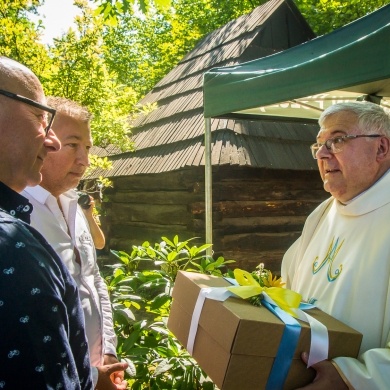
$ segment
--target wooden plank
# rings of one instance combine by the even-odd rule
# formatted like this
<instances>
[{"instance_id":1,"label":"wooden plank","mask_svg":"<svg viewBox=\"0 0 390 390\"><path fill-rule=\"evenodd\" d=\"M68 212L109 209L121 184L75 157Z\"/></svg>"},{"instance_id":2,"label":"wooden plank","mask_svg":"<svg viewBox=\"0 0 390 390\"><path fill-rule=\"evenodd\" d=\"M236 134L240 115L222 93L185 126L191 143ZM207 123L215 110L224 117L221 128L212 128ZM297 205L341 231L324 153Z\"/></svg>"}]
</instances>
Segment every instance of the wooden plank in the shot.
<instances>
[{"instance_id":1,"label":"wooden plank","mask_svg":"<svg viewBox=\"0 0 390 390\"><path fill-rule=\"evenodd\" d=\"M224 218L217 220L213 220L213 227L224 235L227 234L232 234L248 232L270 232L293 231L301 230L303 225L306 220L307 216L281 216L263 217L250 217ZM193 218L189 223L192 228L198 229L205 225L204 219Z\"/></svg>"},{"instance_id":2,"label":"wooden plank","mask_svg":"<svg viewBox=\"0 0 390 390\"><path fill-rule=\"evenodd\" d=\"M317 188L322 188L322 182L318 170L307 170L301 171L285 169L282 170L278 169L247 168L232 166L228 167L221 166L214 170L213 179L214 182L220 181L247 180L253 181L252 180L264 181L265 180L279 182L282 184L284 182L296 182L306 183L306 189L308 185L308 181L314 181L309 186L315 185L316 182L319 187Z\"/></svg>"},{"instance_id":3,"label":"wooden plank","mask_svg":"<svg viewBox=\"0 0 390 390\"><path fill-rule=\"evenodd\" d=\"M109 197L111 202L120 203L133 204L131 203L140 204L166 204L171 205L178 204L185 205L192 202L196 201L200 202L204 200L204 196L203 194L186 191L181 191L123 191L119 191Z\"/></svg>"},{"instance_id":4,"label":"wooden plank","mask_svg":"<svg viewBox=\"0 0 390 390\"><path fill-rule=\"evenodd\" d=\"M160 242L162 237L173 238L177 234L181 240L189 239L196 236L192 234L185 231L180 231L179 229L173 230L169 230L165 227L160 228L155 228L150 227L140 228L135 231L130 225L127 230L128 235L121 237L117 237L110 239L108 245L111 249L127 251L131 251L133 245L141 245L143 242L148 241L151 243ZM204 240L200 240L199 245L204 242ZM192 241L193 245L196 245L195 241Z\"/></svg>"},{"instance_id":5,"label":"wooden plank","mask_svg":"<svg viewBox=\"0 0 390 390\"><path fill-rule=\"evenodd\" d=\"M329 197L328 193L321 189L317 190L305 189L294 189L293 184L288 186L283 187L270 184L252 183L241 183L215 183L212 190L213 200L217 202L226 201L244 201L267 200L310 200L317 201L319 203Z\"/></svg>"},{"instance_id":6,"label":"wooden plank","mask_svg":"<svg viewBox=\"0 0 390 390\"><path fill-rule=\"evenodd\" d=\"M289 232L287 233L268 233L248 234L226 235L221 240L224 250L234 250L238 251L251 249L252 250L266 251L273 250L286 250L300 236L301 232ZM216 245L217 248L220 245Z\"/></svg>"},{"instance_id":7,"label":"wooden plank","mask_svg":"<svg viewBox=\"0 0 390 390\"><path fill-rule=\"evenodd\" d=\"M275 275L280 275L281 262L285 251L283 250L272 250L268 251L250 250L226 250L218 251L218 248L214 248L215 252L215 256L213 257L218 257L220 255L226 259L224 260L235 260L235 262L228 266L232 269L239 268L249 271L248 272L254 271L260 263L264 263L265 268L275 272Z\"/></svg>"},{"instance_id":8,"label":"wooden plank","mask_svg":"<svg viewBox=\"0 0 390 390\"><path fill-rule=\"evenodd\" d=\"M216 221L214 225L215 229L222 230L224 235L227 235L249 233L273 233L297 231L301 231L307 216L285 216L281 217L263 217L241 218L225 218L220 221Z\"/></svg>"},{"instance_id":9,"label":"wooden plank","mask_svg":"<svg viewBox=\"0 0 390 390\"><path fill-rule=\"evenodd\" d=\"M247 146L244 138L242 137L238 137L239 146L238 147L238 157L240 166L245 166L250 165L250 160L249 155L246 149Z\"/></svg>"},{"instance_id":10,"label":"wooden plank","mask_svg":"<svg viewBox=\"0 0 390 390\"><path fill-rule=\"evenodd\" d=\"M304 200L294 201L296 200L287 200L285 201L235 201L217 202L213 203L213 211L221 213L223 217L234 217L241 216L239 217L272 216L297 215L306 215L306 216L318 206L318 201ZM195 215L204 213L204 203L197 202L189 205L190 212Z\"/></svg>"},{"instance_id":11,"label":"wooden plank","mask_svg":"<svg viewBox=\"0 0 390 390\"><path fill-rule=\"evenodd\" d=\"M230 164L233 165L239 165L240 163L238 147L237 143L240 141L238 140L242 137L237 136L234 132L230 132L230 143L231 147L230 158Z\"/></svg>"},{"instance_id":12,"label":"wooden plank","mask_svg":"<svg viewBox=\"0 0 390 390\"><path fill-rule=\"evenodd\" d=\"M113 178L113 182L115 190L147 190L151 191L158 190L176 190L192 188L194 181L202 181L204 176L204 168L198 167L200 168L183 169L179 171L171 172L166 172L158 174L149 175L145 174L141 175L135 175L128 177L121 177Z\"/></svg>"},{"instance_id":13,"label":"wooden plank","mask_svg":"<svg viewBox=\"0 0 390 390\"><path fill-rule=\"evenodd\" d=\"M111 227L111 235L112 239L131 239L132 241L137 240L139 246L144 240L159 239L163 236L173 237L177 234L182 240L194 237L195 234L187 229L186 225L168 224L160 224L141 222L131 222L127 223L117 223Z\"/></svg>"},{"instance_id":14,"label":"wooden plank","mask_svg":"<svg viewBox=\"0 0 390 390\"><path fill-rule=\"evenodd\" d=\"M177 224L186 225L191 217L187 210L186 205L175 205L131 204L119 204L113 203L111 209L107 211L107 216L117 223L128 222L132 221L147 222L166 225L169 224Z\"/></svg>"},{"instance_id":15,"label":"wooden plank","mask_svg":"<svg viewBox=\"0 0 390 390\"><path fill-rule=\"evenodd\" d=\"M223 139L218 138L212 146L211 155L211 161L212 165L218 165L220 164L221 154L223 151L223 143L224 143Z\"/></svg>"},{"instance_id":16,"label":"wooden plank","mask_svg":"<svg viewBox=\"0 0 390 390\"><path fill-rule=\"evenodd\" d=\"M198 166L202 164L203 161L204 163L205 157L204 158L205 150L205 146L201 143L200 142L199 147L197 154L196 154L192 164L195 166ZM202 168L204 172L204 167L202 167Z\"/></svg>"},{"instance_id":17,"label":"wooden plank","mask_svg":"<svg viewBox=\"0 0 390 390\"><path fill-rule=\"evenodd\" d=\"M223 132L218 134L218 136L221 140L220 142L219 140L221 146L221 150L218 163L221 165L225 165L229 164L230 166L230 162L231 144L229 134L231 132L225 131ZM213 161L214 164L214 158L212 161Z\"/></svg>"}]
</instances>

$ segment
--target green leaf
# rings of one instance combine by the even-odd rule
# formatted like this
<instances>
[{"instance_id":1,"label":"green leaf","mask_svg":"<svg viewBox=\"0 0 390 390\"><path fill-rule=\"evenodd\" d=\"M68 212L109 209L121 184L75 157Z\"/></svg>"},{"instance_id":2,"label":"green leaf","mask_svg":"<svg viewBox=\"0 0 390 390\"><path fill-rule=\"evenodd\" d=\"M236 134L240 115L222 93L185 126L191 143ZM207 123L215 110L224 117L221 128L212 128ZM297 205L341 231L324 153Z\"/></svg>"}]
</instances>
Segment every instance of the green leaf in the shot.
<instances>
[{"instance_id":1,"label":"green leaf","mask_svg":"<svg viewBox=\"0 0 390 390\"><path fill-rule=\"evenodd\" d=\"M132 356L146 355L150 352L149 348L139 347L131 349L128 352L129 355Z\"/></svg>"},{"instance_id":2,"label":"green leaf","mask_svg":"<svg viewBox=\"0 0 390 390\"><path fill-rule=\"evenodd\" d=\"M169 332L166 328L155 326L151 326L150 328L154 330L156 332L160 334L167 335L169 334Z\"/></svg>"},{"instance_id":3,"label":"green leaf","mask_svg":"<svg viewBox=\"0 0 390 390\"><path fill-rule=\"evenodd\" d=\"M128 294L121 294L120 297L121 300L126 301L126 300L139 301L143 299L140 296Z\"/></svg>"},{"instance_id":4,"label":"green leaf","mask_svg":"<svg viewBox=\"0 0 390 390\"><path fill-rule=\"evenodd\" d=\"M149 348L154 349L159 345L159 340L157 340L157 338L152 335L148 336L143 336L142 341L142 345Z\"/></svg>"},{"instance_id":5,"label":"green leaf","mask_svg":"<svg viewBox=\"0 0 390 390\"><path fill-rule=\"evenodd\" d=\"M157 296L151 301L151 305L150 306L151 310L156 310L164 305L168 302L171 301L171 297L164 293Z\"/></svg>"},{"instance_id":6,"label":"green leaf","mask_svg":"<svg viewBox=\"0 0 390 390\"><path fill-rule=\"evenodd\" d=\"M215 389L215 385L211 382L207 381L203 381L205 382L202 382L202 389L205 390L213 390Z\"/></svg>"},{"instance_id":7,"label":"green leaf","mask_svg":"<svg viewBox=\"0 0 390 390\"><path fill-rule=\"evenodd\" d=\"M123 343L122 350L127 353L131 350L138 339L139 339L141 333L142 332L133 330Z\"/></svg>"},{"instance_id":8,"label":"green leaf","mask_svg":"<svg viewBox=\"0 0 390 390\"><path fill-rule=\"evenodd\" d=\"M211 247L212 247L212 244L204 244L198 248L198 252L202 252Z\"/></svg>"},{"instance_id":9,"label":"green leaf","mask_svg":"<svg viewBox=\"0 0 390 390\"><path fill-rule=\"evenodd\" d=\"M171 337L169 337L167 341L168 342L168 346L173 353L175 357L179 355L179 349L181 349L182 348L180 343L175 341L176 340Z\"/></svg>"},{"instance_id":10,"label":"green leaf","mask_svg":"<svg viewBox=\"0 0 390 390\"><path fill-rule=\"evenodd\" d=\"M115 277L111 280L110 285L110 286L114 286L118 284L119 282L123 280L125 276L124 273L118 272L117 273L115 269L114 274Z\"/></svg>"},{"instance_id":11,"label":"green leaf","mask_svg":"<svg viewBox=\"0 0 390 390\"><path fill-rule=\"evenodd\" d=\"M166 237L162 237L162 240L166 243L171 247L175 247L177 245L173 244L175 243L173 242ZM160 244L161 246L161 243Z\"/></svg>"},{"instance_id":12,"label":"green leaf","mask_svg":"<svg viewBox=\"0 0 390 390\"><path fill-rule=\"evenodd\" d=\"M127 322L134 321L135 321L135 317L133 313L130 309L124 308L120 309L116 309L114 314L122 316Z\"/></svg>"},{"instance_id":13,"label":"green leaf","mask_svg":"<svg viewBox=\"0 0 390 390\"><path fill-rule=\"evenodd\" d=\"M166 372L172 368L174 366L167 361L169 360L165 360L164 358L164 360L160 362L158 366L156 368L155 372L153 373L153 377L159 376L160 375Z\"/></svg>"},{"instance_id":14,"label":"green leaf","mask_svg":"<svg viewBox=\"0 0 390 390\"><path fill-rule=\"evenodd\" d=\"M171 251L173 252L168 253L167 260L168 262L172 262L177 259L179 254L175 251Z\"/></svg>"},{"instance_id":15,"label":"green leaf","mask_svg":"<svg viewBox=\"0 0 390 390\"><path fill-rule=\"evenodd\" d=\"M133 325L135 329L140 330L146 327L147 325L147 321L145 320L143 320L138 322Z\"/></svg>"},{"instance_id":16,"label":"green leaf","mask_svg":"<svg viewBox=\"0 0 390 390\"><path fill-rule=\"evenodd\" d=\"M135 377L137 373L136 368L134 364L131 359L126 358L121 359L121 361L123 361L127 363L128 364L128 368L125 370L127 374L131 377Z\"/></svg>"},{"instance_id":17,"label":"green leaf","mask_svg":"<svg viewBox=\"0 0 390 390\"><path fill-rule=\"evenodd\" d=\"M167 10L170 6L171 4L171 0L154 0L157 6L161 7L163 10Z\"/></svg>"}]
</instances>

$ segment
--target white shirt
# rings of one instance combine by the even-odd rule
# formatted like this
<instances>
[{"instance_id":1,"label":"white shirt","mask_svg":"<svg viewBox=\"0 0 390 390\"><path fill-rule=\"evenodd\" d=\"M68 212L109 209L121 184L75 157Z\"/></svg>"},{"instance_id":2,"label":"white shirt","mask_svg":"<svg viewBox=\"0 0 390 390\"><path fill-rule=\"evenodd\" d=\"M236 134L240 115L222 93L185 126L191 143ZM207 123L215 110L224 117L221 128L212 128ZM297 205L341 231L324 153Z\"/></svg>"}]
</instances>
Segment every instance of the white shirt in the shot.
<instances>
[{"instance_id":1,"label":"white shirt","mask_svg":"<svg viewBox=\"0 0 390 390\"><path fill-rule=\"evenodd\" d=\"M104 354L111 354L116 356L116 349L117 341L113 327L112 312L106 284L100 274L96 259L96 252L90 232L88 223L81 209L77 204L78 196L73 189L59 196L62 212L55 197L40 186L28 187L22 192L23 196L27 197L33 206L33 211L31 215L31 225L37 229L45 238L64 262L77 284L85 318L86 332L89 346L91 365L98 366L103 364ZM75 248L79 251L81 265L76 261ZM94 372L94 382L96 383L96 372Z\"/></svg>"},{"instance_id":2,"label":"white shirt","mask_svg":"<svg viewBox=\"0 0 390 390\"><path fill-rule=\"evenodd\" d=\"M389 172L369 189L347 204L342 204L333 198L326 200L308 217L301 236L284 255L282 266L282 277L287 283L287 287L302 294L303 300L311 302L329 314L364 334L358 359L339 357L334 360L345 376L355 389L375 389L382 390L389 387L390 379L390 174Z\"/></svg>"}]
</instances>

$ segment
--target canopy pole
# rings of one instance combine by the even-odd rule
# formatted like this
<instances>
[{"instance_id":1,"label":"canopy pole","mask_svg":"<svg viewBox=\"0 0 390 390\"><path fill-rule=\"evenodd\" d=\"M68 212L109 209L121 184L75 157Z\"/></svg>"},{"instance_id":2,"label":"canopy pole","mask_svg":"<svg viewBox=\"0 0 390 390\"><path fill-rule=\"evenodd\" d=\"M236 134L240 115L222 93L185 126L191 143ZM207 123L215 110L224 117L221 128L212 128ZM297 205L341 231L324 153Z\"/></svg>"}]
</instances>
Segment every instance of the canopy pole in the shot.
<instances>
[{"instance_id":1,"label":"canopy pole","mask_svg":"<svg viewBox=\"0 0 390 390\"><path fill-rule=\"evenodd\" d=\"M205 209L206 231L206 244L212 244L212 174L211 151L211 118L205 118ZM206 254L211 256L213 252L212 246L206 250Z\"/></svg>"}]
</instances>

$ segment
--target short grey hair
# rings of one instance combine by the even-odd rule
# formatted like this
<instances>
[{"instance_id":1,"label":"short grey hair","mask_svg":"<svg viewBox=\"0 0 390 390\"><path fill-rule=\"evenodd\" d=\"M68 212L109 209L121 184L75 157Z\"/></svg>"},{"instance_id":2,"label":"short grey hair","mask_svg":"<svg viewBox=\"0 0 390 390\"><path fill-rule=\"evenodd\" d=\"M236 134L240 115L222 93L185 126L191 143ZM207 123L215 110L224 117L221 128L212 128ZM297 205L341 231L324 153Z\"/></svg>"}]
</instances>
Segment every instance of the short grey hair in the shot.
<instances>
[{"instance_id":1,"label":"short grey hair","mask_svg":"<svg viewBox=\"0 0 390 390\"><path fill-rule=\"evenodd\" d=\"M342 112L350 112L356 114L358 126L364 134L369 134L378 133L390 137L390 110L382 107L374 103L363 101L365 102L359 102L349 102L337 103L329 107L324 111L322 113L319 119L319 125L322 126L326 118L335 114Z\"/></svg>"},{"instance_id":2,"label":"short grey hair","mask_svg":"<svg viewBox=\"0 0 390 390\"><path fill-rule=\"evenodd\" d=\"M48 106L53 108L59 113L68 116L85 123L89 123L92 118L92 114L87 108L72 100L66 98L49 96L47 98L47 102Z\"/></svg>"}]
</instances>

